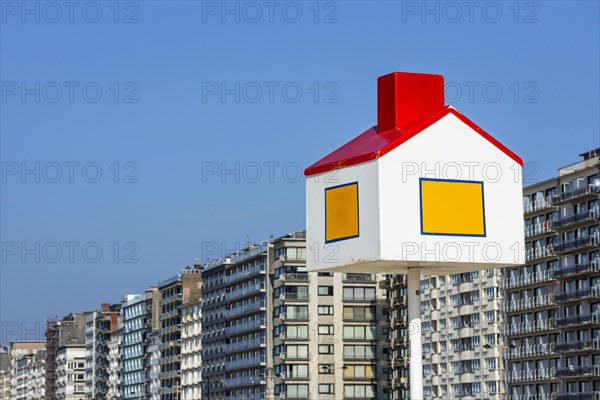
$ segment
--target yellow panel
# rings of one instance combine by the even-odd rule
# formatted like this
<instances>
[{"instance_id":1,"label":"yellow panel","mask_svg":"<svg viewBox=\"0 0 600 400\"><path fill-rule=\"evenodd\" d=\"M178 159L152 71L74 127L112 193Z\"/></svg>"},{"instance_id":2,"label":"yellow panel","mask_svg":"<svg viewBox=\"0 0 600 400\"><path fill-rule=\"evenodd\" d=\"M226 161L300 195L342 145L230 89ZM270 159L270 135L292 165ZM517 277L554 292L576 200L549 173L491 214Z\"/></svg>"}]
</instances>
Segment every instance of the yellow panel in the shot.
<instances>
[{"instance_id":1,"label":"yellow panel","mask_svg":"<svg viewBox=\"0 0 600 400\"><path fill-rule=\"evenodd\" d=\"M482 236L486 235L485 227L483 182L439 180L421 178L421 228L423 234Z\"/></svg>"},{"instance_id":2,"label":"yellow panel","mask_svg":"<svg viewBox=\"0 0 600 400\"><path fill-rule=\"evenodd\" d=\"M325 235L326 242L330 242L359 236L359 220L358 197L358 182L326 189L325 192Z\"/></svg>"}]
</instances>

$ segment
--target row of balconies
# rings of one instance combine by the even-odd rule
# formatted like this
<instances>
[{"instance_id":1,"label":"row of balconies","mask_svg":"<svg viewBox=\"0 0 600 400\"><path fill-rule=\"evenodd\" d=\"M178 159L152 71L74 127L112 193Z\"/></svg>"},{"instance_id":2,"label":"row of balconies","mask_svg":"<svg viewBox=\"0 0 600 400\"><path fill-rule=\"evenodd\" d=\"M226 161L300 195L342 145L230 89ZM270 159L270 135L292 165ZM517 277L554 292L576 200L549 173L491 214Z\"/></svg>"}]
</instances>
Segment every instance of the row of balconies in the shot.
<instances>
[{"instance_id":1,"label":"row of balconies","mask_svg":"<svg viewBox=\"0 0 600 400\"><path fill-rule=\"evenodd\" d=\"M226 361L225 366L226 370L230 370L246 368L262 366L266 366L266 357L267 356L263 355L256 356L231 360Z\"/></svg>"},{"instance_id":2,"label":"row of balconies","mask_svg":"<svg viewBox=\"0 0 600 400\"><path fill-rule=\"evenodd\" d=\"M598 219L600 215L598 207L594 207L586 211L577 213L569 216L562 217L555 221L554 226L559 229L564 227L582 222L592 221Z\"/></svg>"},{"instance_id":3,"label":"row of balconies","mask_svg":"<svg viewBox=\"0 0 600 400\"><path fill-rule=\"evenodd\" d=\"M552 196L551 200L552 204L559 204L579 198L590 196L594 196L600 192L600 187L595 185L587 185L587 186L560 193Z\"/></svg>"},{"instance_id":4,"label":"row of balconies","mask_svg":"<svg viewBox=\"0 0 600 400\"><path fill-rule=\"evenodd\" d=\"M580 300L588 298L596 298L600 297L600 287L591 287L593 288L588 288L572 290L557 294L556 294L555 298L557 302L565 302L575 300Z\"/></svg>"},{"instance_id":5,"label":"row of balconies","mask_svg":"<svg viewBox=\"0 0 600 400\"><path fill-rule=\"evenodd\" d=\"M596 246L600 245L600 234L596 231L593 235L579 238L565 242L561 242L555 245L554 246L554 252L559 253L566 253L573 250L592 246Z\"/></svg>"},{"instance_id":6,"label":"row of balconies","mask_svg":"<svg viewBox=\"0 0 600 400\"><path fill-rule=\"evenodd\" d=\"M555 277L557 278L584 273L591 272L596 272L600 270L600 257L595 258L590 262L582 263L571 266L564 266L557 269L554 272Z\"/></svg>"},{"instance_id":7,"label":"row of balconies","mask_svg":"<svg viewBox=\"0 0 600 400\"><path fill-rule=\"evenodd\" d=\"M253 277L257 275L263 274L265 273L264 264L256 264L251 267L244 270L238 270L233 274L224 276L224 282L229 285L233 283Z\"/></svg>"},{"instance_id":8,"label":"row of balconies","mask_svg":"<svg viewBox=\"0 0 600 400\"><path fill-rule=\"evenodd\" d=\"M508 312L518 311L528 309L534 308L543 307L555 304L554 299L554 295L555 294L551 293L525 298L510 300L504 303L504 310Z\"/></svg>"},{"instance_id":9,"label":"row of balconies","mask_svg":"<svg viewBox=\"0 0 600 400\"><path fill-rule=\"evenodd\" d=\"M224 318L232 318L244 315L261 311L266 311L265 301L263 300L261 301L257 301L241 306L234 306L234 307L224 311Z\"/></svg>"},{"instance_id":10,"label":"row of balconies","mask_svg":"<svg viewBox=\"0 0 600 400\"><path fill-rule=\"evenodd\" d=\"M254 338L231 343L227 344L225 348L227 353L238 352L236 351L246 350L259 347L266 347L265 338L258 338Z\"/></svg>"},{"instance_id":11,"label":"row of balconies","mask_svg":"<svg viewBox=\"0 0 600 400\"><path fill-rule=\"evenodd\" d=\"M518 334L548 330L557 328L557 322L555 318L545 318L545 319L526 321L505 324L504 328L505 334Z\"/></svg>"},{"instance_id":12,"label":"row of balconies","mask_svg":"<svg viewBox=\"0 0 600 400\"><path fill-rule=\"evenodd\" d=\"M514 276L504 278L501 284L503 289L508 289L535 284L552 281L556 279L554 275L554 271L550 269L548 270L531 272L529 273L525 273Z\"/></svg>"},{"instance_id":13,"label":"row of balconies","mask_svg":"<svg viewBox=\"0 0 600 400\"><path fill-rule=\"evenodd\" d=\"M265 283L256 283L239 288L226 293L225 297L227 301L232 301L237 299L254 295L265 291Z\"/></svg>"},{"instance_id":14,"label":"row of balconies","mask_svg":"<svg viewBox=\"0 0 600 400\"><path fill-rule=\"evenodd\" d=\"M530 369L507 371L505 374L505 378L507 382L519 382L538 381L555 379L557 376L557 372L556 368L552 367L547 367L545 368Z\"/></svg>"},{"instance_id":15,"label":"row of balconies","mask_svg":"<svg viewBox=\"0 0 600 400\"><path fill-rule=\"evenodd\" d=\"M266 329L266 320L262 319L260 320L249 321L244 323L240 323L226 327L225 330L225 334L228 336L236 335L253 331L261 329Z\"/></svg>"}]
</instances>

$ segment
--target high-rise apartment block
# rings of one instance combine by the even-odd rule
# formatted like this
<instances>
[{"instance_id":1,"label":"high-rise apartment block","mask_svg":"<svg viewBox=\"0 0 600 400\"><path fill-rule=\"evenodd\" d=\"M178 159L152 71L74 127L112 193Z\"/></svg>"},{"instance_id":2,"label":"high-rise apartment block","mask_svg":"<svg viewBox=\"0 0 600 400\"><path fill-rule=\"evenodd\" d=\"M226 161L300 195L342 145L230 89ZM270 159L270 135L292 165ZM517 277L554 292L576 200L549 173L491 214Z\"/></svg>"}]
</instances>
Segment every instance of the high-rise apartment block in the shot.
<instances>
[{"instance_id":1,"label":"high-rise apartment block","mask_svg":"<svg viewBox=\"0 0 600 400\"><path fill-rule=\"evenodd\" d=\"M383 370L386 365L387 350L380 338L385 327L381 304L382 292L377 283L378 277L370 274L306 273L306 233L296 232L268 242L248 246L242 250L207 264L203 272L204 291L202 312L203 330L202 335L203 397L209 400L222 399L336 399L340 398L371 399L383 396Z\"/></svg>"},{"instance_id":2,"label":"high-rise apartment block","mask_svg":"<svg viewBox=\"0 0 600 400\"><path fill-rule=\"evenodd\" d=\"M559 169L557 177L524 188L524 211L527 265L509 269L503 283L507 293L505 308L506 317L505 326L506 339L504 345L506 392L508 400L538 399L543 400L583 400L600 398L600 202L600 148L581 154L583 160Z\"/></svg>"}]
</instances>

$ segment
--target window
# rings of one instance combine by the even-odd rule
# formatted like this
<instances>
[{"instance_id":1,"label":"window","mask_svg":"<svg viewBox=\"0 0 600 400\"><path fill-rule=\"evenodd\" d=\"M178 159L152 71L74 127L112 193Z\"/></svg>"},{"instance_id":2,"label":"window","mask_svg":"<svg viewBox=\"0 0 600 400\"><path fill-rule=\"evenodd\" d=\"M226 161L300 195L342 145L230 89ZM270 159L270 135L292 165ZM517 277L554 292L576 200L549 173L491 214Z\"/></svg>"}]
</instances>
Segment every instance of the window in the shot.
<instances>
[{"instance_id":1,"label":"window","mask_svg":"<svg viewBox=\"0 0 600 400\"><path fill-rule=\"evenodd\" d=\"M332 345L319 345L318 348L318 353L321 354L334 354L334 346Z\"/></svg>"},{"instance_id":2,"label":"window","mask_svg":"<svg viewBox=\"0 0 600 400\"><path fill-rule=\"evenodd\" d=\"M318 295L321 296L332 296L333 294L333 286L318 286Z\"/></svg>"},{"instance_id":3,"label":"window","mask_svg":"<svg viewBox=\"0 0 600 400\"><path fill-rule=\"evenodd\" d=\"M367 345L344 345L344 353L343 355L345 359L371 359L375 358L376 350L375 346Z\"/></svg>"},{"instance_id":4,"label":"window","mask_svg":"<svg viewBox=\"0 0 600 400\"><path fill-rule=\"evenodd\" d=\"M376 390L375 385L344 385L344 393L345 397L350 398L354 398L375 399L376 395Z\"/></svg>"},{"instance_id":5,"label":"window","mask_svg":"<svg viewBox=\"0 0 600 400\"><path fill-rule=\"evenodd\" d=\"M365 340L373 340L376 335L376 327L372 326L344 326L344 339Z\"/></svg>"},{"instance_id":6,"label":"window","mask_svg":"<svg viewBox=\"0 0 600 400\"><path fill-rule=\"evenodd\" d=\"M344 378L350 379L354 379L358 378L363 379L375 379L376 375L376 370L374 365L346 365L344 371Z\"/></svg>"},{"instance_id":7,"label":"window","mask_svg":"<svg viewBox=\"0 0 600 400\"><path fill-rule=\"evenodd\" d=\"M286 334L287 338L292 339L307 339L309 338L308 329L308 325L288 325Z\"/></svg>"},{"instance_id":8,"label":"window","mask_svg":"<svg viewBox=\"0 0 600 400\"><path fill-rule=\"evenodd\" d=\"M366 321L375 319L376 315L376 311L375 307L367 306L366 307L362 306L344 306L343 311L343 319L347 320Z\"/></svg>"},{"instance_id":9,"label":"window","mask_svg":"<svg viewBox=\"0 0 600 400\"><path fill-rule=\"evenodd\" d=\"M286 357L292 359L307 359L308 357L308 345L287 345L286 348Z\"/></svg>"},{"instance_id":10,"label":"window","mask_svg":"<svg viewBox=\"0 0 600 400\"><path fill-rule=\"evenodd\" d=\"M321 335L333 335L334 333L334 326L332 325L318 325L318 334Z\"/></svg>"},{"instance_id":11,"label":"window","mask_svg":"<svg viewBox=\"0 0 600 400\"><path fill-rule=\"evenodd\" d=\"M333 306L318 306L318 314L321 315L333 315L333 310L334 310Z\"/></svg>"},{"instance_id":12,"label":"window","mask_svg":"<svg viewBox=\"0 0 600 400\"><path fill-rule=\"evenodd\" d=\"M308 317L308 306L301 306L289 305L287 306L286 307L286 317L291 320L298 319L307 319Z\"/></svg>"},{"instance_id":13,"label":"window","mask_svg":"<svg viewBox=\"0 0 600 400\"><path fill-rule=\"evenodd\" d=\"M287 398L308 398L309 394L308 384L287 384L286 386Z\"/></svg>"},{"instance_id":14,"label":"window","mask_svg":"<svg viewBox=\"0 0 600 400\"><path fill-rule=\"evenodd\" d=\"M319 384L318 388L319 394L334 394L334 384Z\"/></svg>"},{"instance_id":15,"label":"window","mask_svg":"<svg viewBox=\"0 0 600 400\"><path fill-rule=\"evenodd\" d=\"M374 287L343 287L343 300L352 301L372 301L376 300L376 293Z\"/></svg>"}]
</instances>

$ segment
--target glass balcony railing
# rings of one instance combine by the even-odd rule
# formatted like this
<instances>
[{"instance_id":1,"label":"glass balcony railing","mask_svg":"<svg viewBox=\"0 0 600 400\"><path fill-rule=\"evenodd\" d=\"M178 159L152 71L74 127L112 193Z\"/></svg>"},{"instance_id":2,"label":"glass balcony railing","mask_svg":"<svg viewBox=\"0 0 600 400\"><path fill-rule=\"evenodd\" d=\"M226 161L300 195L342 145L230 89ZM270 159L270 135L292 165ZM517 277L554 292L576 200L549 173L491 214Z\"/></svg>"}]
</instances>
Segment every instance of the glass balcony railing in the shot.
<instances>
[{"instance_id":1,"label":"glass balcony railing","mask_svg":"<svg viewBox=\"0 0 600 400\"><path fill-rule=\"evenodd\" d=\"M555 300L558 302L563 302L575 300L579 300L587 298L596 298L600 297L600 287L594 287L590 288L580 289L566 291L555 295Z\"/></svg>"},{"instance_id":2,"label":"glass balcony railing","mask_svg":"<svg viewBox=\"0 0 600 400\"><path fill-rule=\"evenodd\" d=\"M594 220L599 218L600 213L598 208L593 208L587 211L578 213L568 216L560 218L553 223L556 228L561 228L569 225L581 222Z\"/></svg>"},{"instance_id":3,"label":"glass balcony railing","mask_svg":"<svg viewBox=\"0 0 600 400\"><path fill-rule=\"evenodd\" d=\"M554 251L557 253L563 253L567 252L581 248L592 246L596 246L600 244L600 240L599 235L591 235L593 236L583 237L568 241L558 243L558 244L554 245Z\"/></svg>"},{"instance_id":4,"label":"glass balcony railing","mask_svg":"<svg viewBox=\"0 0 600 400\"><path fill-rule=\"evenodd\" d=\"M559 278L565 276L573 275L583 273L599 271L600 269L600 258L594 258L591 262L587 262L574 265L570 266L563 266L558 268L554 270L555 277Z\"/></svg>"},{"instance_id":5,"label":"glass balcony railing","mask_svg":"<svg viewBox=\"0 0 600 400\"><path fill-rule=\"evenodd\" d=\"M231 284L243 280L265 273L264 265L260 264L257 264L245 270L241 270L233 274L224 277L224 282L227 284Z\"/></svg>"},{"instance_id":6,"label":"glass balcony railing","mask_svg":"<svg viewBox=\"0 0 600 400\"><path fill-rule=\"evenodd\" d=\"M598 324L600 321L599 315L595 314L582 314L574 316L569 316L558 318L556 320L556 325L559 326L577 325L588 324L592 323L593 324Z\"/></svg>"},{"instance_id":7,"label":"glass balcony railing","mask_svg":"<svg viewBox=\"0 0 600 400\"><path fill-rule=\"evenodd\" d=\"M586 376L600 376L600 365L592 365L588 366L572 366L560 368L556 369L556 375L559 377L563 377Z\"/></svg>"},{"instance_id":8,"label":"glass balcony railing","mask_svg":"<svg viewBox=\"0 0 600 400\"><path fill-rule=\"evenodd\" d=\"M249 285L226 293L226 300L231 301L241 298L246 297L260 293L265 291L265 283L257 283L255 284Z\"/></svg>"},{"instance_id":9,"label":"glass balcony railing","mask_svg":"<svg viewBox=\"0 0 600 400\"><path fill-rule=\"evenodd\" d=\"M503 288L507 289L530 285L540 283L553 281L555 278L554 274L554 270L545 270L543 271L538 271L516 275L505 278L502 282Z\"/></svg>"}]
</instances>

